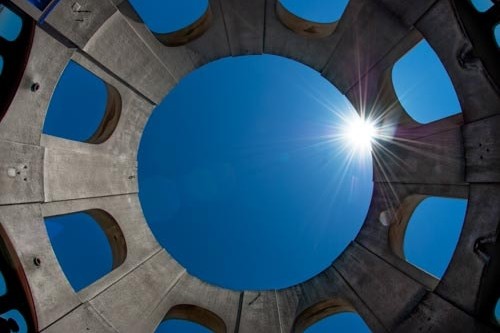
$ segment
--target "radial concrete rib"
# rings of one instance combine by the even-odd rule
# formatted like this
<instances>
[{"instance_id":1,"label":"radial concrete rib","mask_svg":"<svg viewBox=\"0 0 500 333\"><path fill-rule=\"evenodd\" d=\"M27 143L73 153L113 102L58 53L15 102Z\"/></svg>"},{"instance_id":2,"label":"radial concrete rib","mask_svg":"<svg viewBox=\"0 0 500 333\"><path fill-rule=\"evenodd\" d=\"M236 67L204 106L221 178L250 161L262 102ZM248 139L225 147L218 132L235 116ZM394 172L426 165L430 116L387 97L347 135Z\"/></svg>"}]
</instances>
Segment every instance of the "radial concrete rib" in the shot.
<instances>
[{"instance_id":1,"label":"radial concrete rib","mask_svg":"<svg viewBox=\"0 0 500 333\"><path fill-rule=\"evenodd\" d=\"M278 5L277 0L266 0L264 38L264 53L275 54L295 60L304 64L318 71L323 70L340 38L340 34L335 33L323 38L313 38L300 35L286 27L281 21L278 16L277 9ZM339 24L341 26L345 16L343 16Z\"/></svg>"},{"instance_id":2,"label":"radial concrete rib","mask_svg":"<svg viewBox=\"0 0 500 333\"><path fill-rule=\"evenodd\" d=\"M322 272L313 278L296 286L276 292L277 302L279 311L279 316L283 332L303 332L306 328L323 319L331 315L343 312L355 312L359 313L370 328L375 331L385 332L386 331L381 322L375 317L373 313L348 285L334 267L330 266Z\"/></svg>"},{"instance_id":3,"label":"radial concrete rib","mask_svg":"<svg viewBox=\"0 0 500 333\"><path fill-rule=\"evenodd\" d=\"M260 54L264 53L263 44L265 24L265 20L266 0L247 1L243 0L220 0L227 34L232 56L256 54Z\"/></svg>"},{"instance_id":4,"label":"radial concrete rib","mask_svg":"<svg viewBox=\"0 0 500 333\"><path fill-rule=\"evenodd\" d=\"M322 74L342 92L345 93L350 89L373 67L401 43L405 43L411 28L405 25L394 15L375 1L351 0L344 14L345 20L350 24L344 24L342 18L336 32L339 36L340 40L330 58L328 65L323 69Z\"/></svg>"},{"instance_id":5,"label":"radial concrete rib","mask_svg":"<svg viewBox=\"0 0 500 333\"><path fill-rule=\"evenodd\" d=\"M157 37L152 33L132 6L128 1L123 1L118 6L118 8L128 23L135 32L138 35L151 51L162 63L168 70L176 81L178 81L187 74L196 68L202 61L200 55L190 50L186 46L172 47L167 47L159 41Z\"/></svg>"},{"instance_id":6,"label":"radial concrete rib","mask_svg":"<svg viewBox=\"0 0 500 333\"><path fill-rule=\"evenodd\" d=\"M57 41L43 30L37 27L36 29L30 56L22 79L19 88L4 117L0 123L0 140L4 140L29 144L38 145L40 141L40 134L51 97L60 76L73 51ZM34 92L31 88L34 84L39 84L39 89Z\"/></svg>"},{"instance_id":7,"label":"radial concrete rib","mask_svg":"<svg viewBox=\"0 0 500 333\"><path fill-rule=\"evenodd\" d=\"M493 83L480 58L474 56L474 47L471 41L463 29L464 24L454 10L453 1L438 1L416 24L416 28L420 31L436 52L447 71L453 84L460 102L465 123L499 114L500 96L498 88L500 82Z\"/></svg>"},{"instance_id":8,"label":"radial concrete rib","mask_svg":"<svg viewBox=\"0 0 500 333\"><path fill-rule=\"evenodd\" d=\"M69 142L55 137L45 141L44 169L45 197L46 202L116 195L131 193L137 193L137 168L136 161L123 157L84 151L80 152L79 147L87 144L73 141ZM67 149L70 144L73 149ZM84 150L88 149L87 145Z\"/></svg>"},{"instance_id":9,"label":"radial concrete rib","mask_svg":"<svg viewBox=\"0 0 500 333\"><path fill-rule=\"evenodd\" d=\"M99 280L79 292L79 297L83 300L89 300L117 281L147 259L158 252L162 248L156 241L147 224L143 216L137 195L128 195L55 202L46 203L42 205L42 213L44 217L56 216L78 212L87 212L91 213L96 210L105 212L111 216L115 223L115 228L119 228L118 234L123 234L123 239L114 240L110 242L111 247L115 241L118 246L125 247L126 251L125 260L102 279Z\"/></svg>"},{"instance_id":10,"label":"radial concrete rib","mask_svg":"<svg viewBox=\"0 0 500 333\"><path fill-rule=\"evenodd\" d=\"M68 313L79 305L80 301L67 280L52 249L44 223L39 204L25 204L27 205L0 206L1 226L9 240L13 245L28 281L34 303L37 316L38 328L41 330Z\"/></svg>"}]
</instances>

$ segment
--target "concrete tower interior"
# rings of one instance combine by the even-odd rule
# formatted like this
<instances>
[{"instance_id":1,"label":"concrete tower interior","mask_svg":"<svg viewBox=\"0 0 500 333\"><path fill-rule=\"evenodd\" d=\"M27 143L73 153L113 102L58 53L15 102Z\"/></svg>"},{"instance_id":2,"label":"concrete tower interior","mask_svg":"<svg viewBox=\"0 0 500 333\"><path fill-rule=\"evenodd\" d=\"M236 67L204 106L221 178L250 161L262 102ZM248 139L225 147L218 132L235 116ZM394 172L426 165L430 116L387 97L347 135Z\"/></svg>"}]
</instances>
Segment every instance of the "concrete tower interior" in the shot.
<instances>
[{"instance_id":1,"label":"concrete tower interior","mask_svg":"<svg viewBox=\"0 0 500 333\"><path fill-rule=\"evenodd\" d=\"M211 0L204 14L189 26L171 33L152 33L129 0L3 0L0 7L15 14L22 22L14 40L0 35L0 268L7 290L0 294L0 332L19 332L19 320L3 315L14 310L23 318L27 332L153 332L166 319L184 319L198 323L215 332L301 332L326 317L345 312L357 313L373 332L499 332L500 325L494 311L500 296L500 48L496 36L500 19L500 1L492 0L487 10L479 11L470 0L350 0L339 20L333 23L315 23L296 16L277 0ZM218 287L190 274L157 240L144 216L139 195L137 156L142 134L153 110L186 75L220 58L268 54L290 58L317 71L346 97L359 113L395 127L390 138L373 147L373 191L368 212L356 236L328 268L308 280L284 289L239 291ZM391 77L393 66L423 39L432 47L450 77L460 105L460 114L424 124L418 123L407 113L397 96ZM468 199L465 217L454 254L440 280L406 261L402 250L408 223L417 205L429 196ZM83 211L97 221L111 247L113 270L93 283L77 292L67 279L54 252L44 219ZM68 63L75 63L105 82L107 97L105 112L94 134L84 142L68 140L42 132L53 94Z\"/></svg>"}]
</instances>

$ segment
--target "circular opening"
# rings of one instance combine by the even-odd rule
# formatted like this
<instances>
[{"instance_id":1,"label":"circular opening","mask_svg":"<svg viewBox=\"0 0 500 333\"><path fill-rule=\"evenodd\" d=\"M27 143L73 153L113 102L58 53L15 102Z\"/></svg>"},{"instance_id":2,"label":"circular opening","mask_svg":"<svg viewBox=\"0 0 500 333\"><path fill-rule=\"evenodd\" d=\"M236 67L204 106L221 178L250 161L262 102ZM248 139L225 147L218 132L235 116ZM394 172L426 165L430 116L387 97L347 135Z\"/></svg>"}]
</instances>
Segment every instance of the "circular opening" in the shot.
<instances>
[{"instance_id":1,"label":"circular opening","mask_svg":"<svg viewBox=\"0 0 500 333\"><path fill-rule=\"evenodd\" d=\"M361 140L351 137L352 123L364 125L348 102L332 85L311 69L296 62L275 56L249 56L223 59L205 66L187 76L156 109L146 127L139 151L139 194L148 223L160 243L192 274L206 281L231 289L266 289L288 287L312 277L330 265L356 235L364 220L371 197L372 187L371 155L364 134Z\"/></svg>"}]
</instances>

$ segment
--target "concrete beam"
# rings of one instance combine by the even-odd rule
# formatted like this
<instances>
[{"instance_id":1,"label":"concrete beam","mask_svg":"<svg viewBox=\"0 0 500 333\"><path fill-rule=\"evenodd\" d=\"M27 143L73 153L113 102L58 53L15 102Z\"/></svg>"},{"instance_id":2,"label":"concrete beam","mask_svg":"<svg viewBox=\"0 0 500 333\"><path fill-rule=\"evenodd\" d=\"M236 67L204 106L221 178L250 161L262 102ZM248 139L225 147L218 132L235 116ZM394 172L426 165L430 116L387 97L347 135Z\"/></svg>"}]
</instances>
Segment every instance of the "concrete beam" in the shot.
<instances>
[{"instance_id":1,"label":"concrete beam","mask_svg":"<svg viewBox=\"0 0 500 333\"><path fill-rule=\"evenodd\" d=\"M137 162L123 157L88 152L89 148L87 144L66 140L60 138L44 136L43 144L45 145L44 168L45 202L96 197L100 197L138 192L137 185ZM69 145L73 149L68 149Z\"/></svg>"}]
</instances>

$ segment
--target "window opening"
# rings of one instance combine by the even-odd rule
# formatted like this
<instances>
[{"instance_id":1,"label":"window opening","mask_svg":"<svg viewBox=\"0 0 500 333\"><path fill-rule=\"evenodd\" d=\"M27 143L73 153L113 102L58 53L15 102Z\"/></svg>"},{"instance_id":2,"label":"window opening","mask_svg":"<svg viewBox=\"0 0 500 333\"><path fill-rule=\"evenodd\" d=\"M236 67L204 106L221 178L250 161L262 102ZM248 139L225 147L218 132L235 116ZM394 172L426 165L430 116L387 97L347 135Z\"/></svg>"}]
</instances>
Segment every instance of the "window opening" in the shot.
<instances>
[{"instance_id":1,"label":"window opening","mask_svg":"<svg viewBox=\"0 0 500 333\"><path fill-rule=\"evenodd\" d=\"M497 24L494 29L494 37L498 48L499 47L500 49L500 24Z\"/></svg>"},{"instance_id":2,"label":"window opening","mask_svg":"<svg viewBox=\"0 0 500 333\"><path fill-rule=\"evenodd\" d=\"M412 49L395 64L392 74L394 88L401 104L408 114L416 121L422 123L427 123L441 119L461 112L459 101L451 81L444 67L435 52L427 42L423 40Z\"/></svg>"},{"instance_id":3,"label":"window opening","mask_svg":"<svg viewBox=\"0 0 500 333\"><path fill-rule=\"evenodd\" d=\"M4 296L6 294L7 290L6 282L4 276L2 272L0 270L0 296Z\"/></svg>"},{"instance_id":4,"label":"window opening","mask_svg":"<svg viewBox=\"0 0 500 333\"><path fill-rule=\"evenodd\" d=\"M171 319L163 322L159 325L155 332L156 333L176 333L180 332L187 333L212 333L211 330L199 324L190 321L184 320L175 319Z\"/></svg>"},{"instance_id":5,"label":"window opening","mask_svg":"<svg viewBox=\"0 0 500 333\"><path fill-rule=\"evenodd\" d=\"M300 0L279 0L282 5L289 11L295 15L305 20L318 23L331 23L339 20L343 13L349 1L347 0L310 0L306 1Z\"/></svg>"},{"instance_id":6,"label":"window opening","mask_svg":"<svg viewBox=\"0 0 500 333\"><path fill-rule=\"evenodd\" d=\"M473 5L477 11L481 12L485 12L491 8L494 5L492 1L490 0L470 0Z\"/></svg>"},{"instance_id":7,"label":"window opening","mask_svg":"<svg viewBox=\"0 0 500 333\"><path fill-rule=\"evenodd\" d=\"M130 0L131 5L135 8L139 15L151 31L158 33L168 33L180 30L192 24L202 17L207 10L209 4L207 0L192 0L188 1L168 0Z\"/></svg>"},{"instance_id":8,"label":"window opening","mask_svg":"<svg viewBox=\"0 0 500 333\"><path fill-rule=\"evenodd\" d=\"M347 312L342 313L338 313L327 317L323 319L312 325L303 332L306 333L313 333L336 332L345 332L370 333L371 331L361 317L357 313Z\"/></svg>"},{"instance_id":9,"label":"window opening","mask_svg":"<svg viewBox=\"0 0 500 333\"><path fill-rule=\"evenodd\" d=\"M19 36L21 32L22 26L22 19L16 14L11 10L4 5L0 4L0 36L10 42L15 41Z\"/></svg>"},{"instance_id":10,"label":"window opening","mask_svg":"<svg viewBox=\"0 0 500 333\"><path fill-rule=\"evenodd\" d=\"M3 71L4 61L2 56L0 54L0 75L1 75Z\"/></svg>"},{"instance_id":11,"label":"window opening","mask_svg":"<svg viewBox=\"0 0 500 333\"><path fill-rule=\"evenodd\" d=\"M51 100L43 128L43 133L76 141L87 141L98 130L106 111L107 101L108 95L105 83L99 78L81 66L70 60L57 85Z\"/></svg>"},{"instance_id":12,"label":"window opening","mask_svg":"<svg viewBox=\"0 0 500 333\"><path fill-rule=\"evenodd\" d=\"M4 321L0 320L0 329L4 325L8 329L10 329L10 332L23 333L28 333L28 327L25 319L23 315L19 311L14 309L4 313L0 315L0 317Z\"/></svg>"},{"instance_id":13,"label":"window opening","mask_svg":"<svg viewBox=\"0 0 500 333\"><path fill-rule=\"evenodd\" d=\"M404 241L404 251L407 261L417 266L439 278L442 277L451 259L457 244L465 217L467 204L467 200L436 197L432 197L424 200L417 206L411 217L406 230Z\"/></svg>"},{"instance_id":14,"label":"window opening","mask_svg":"<svg viewBox=\"0 0 500 333\"><path fill-rule=\"evenodd\" d=\"M65 215L45 218L45 222L48 234L53 248L60 265L69 282L77 292L91 284L111 271L113 266L113 261L111 248L107 238L104 232L100 226L91 216L86 213L74 213Z\"/></svg>"}]
</instances>

